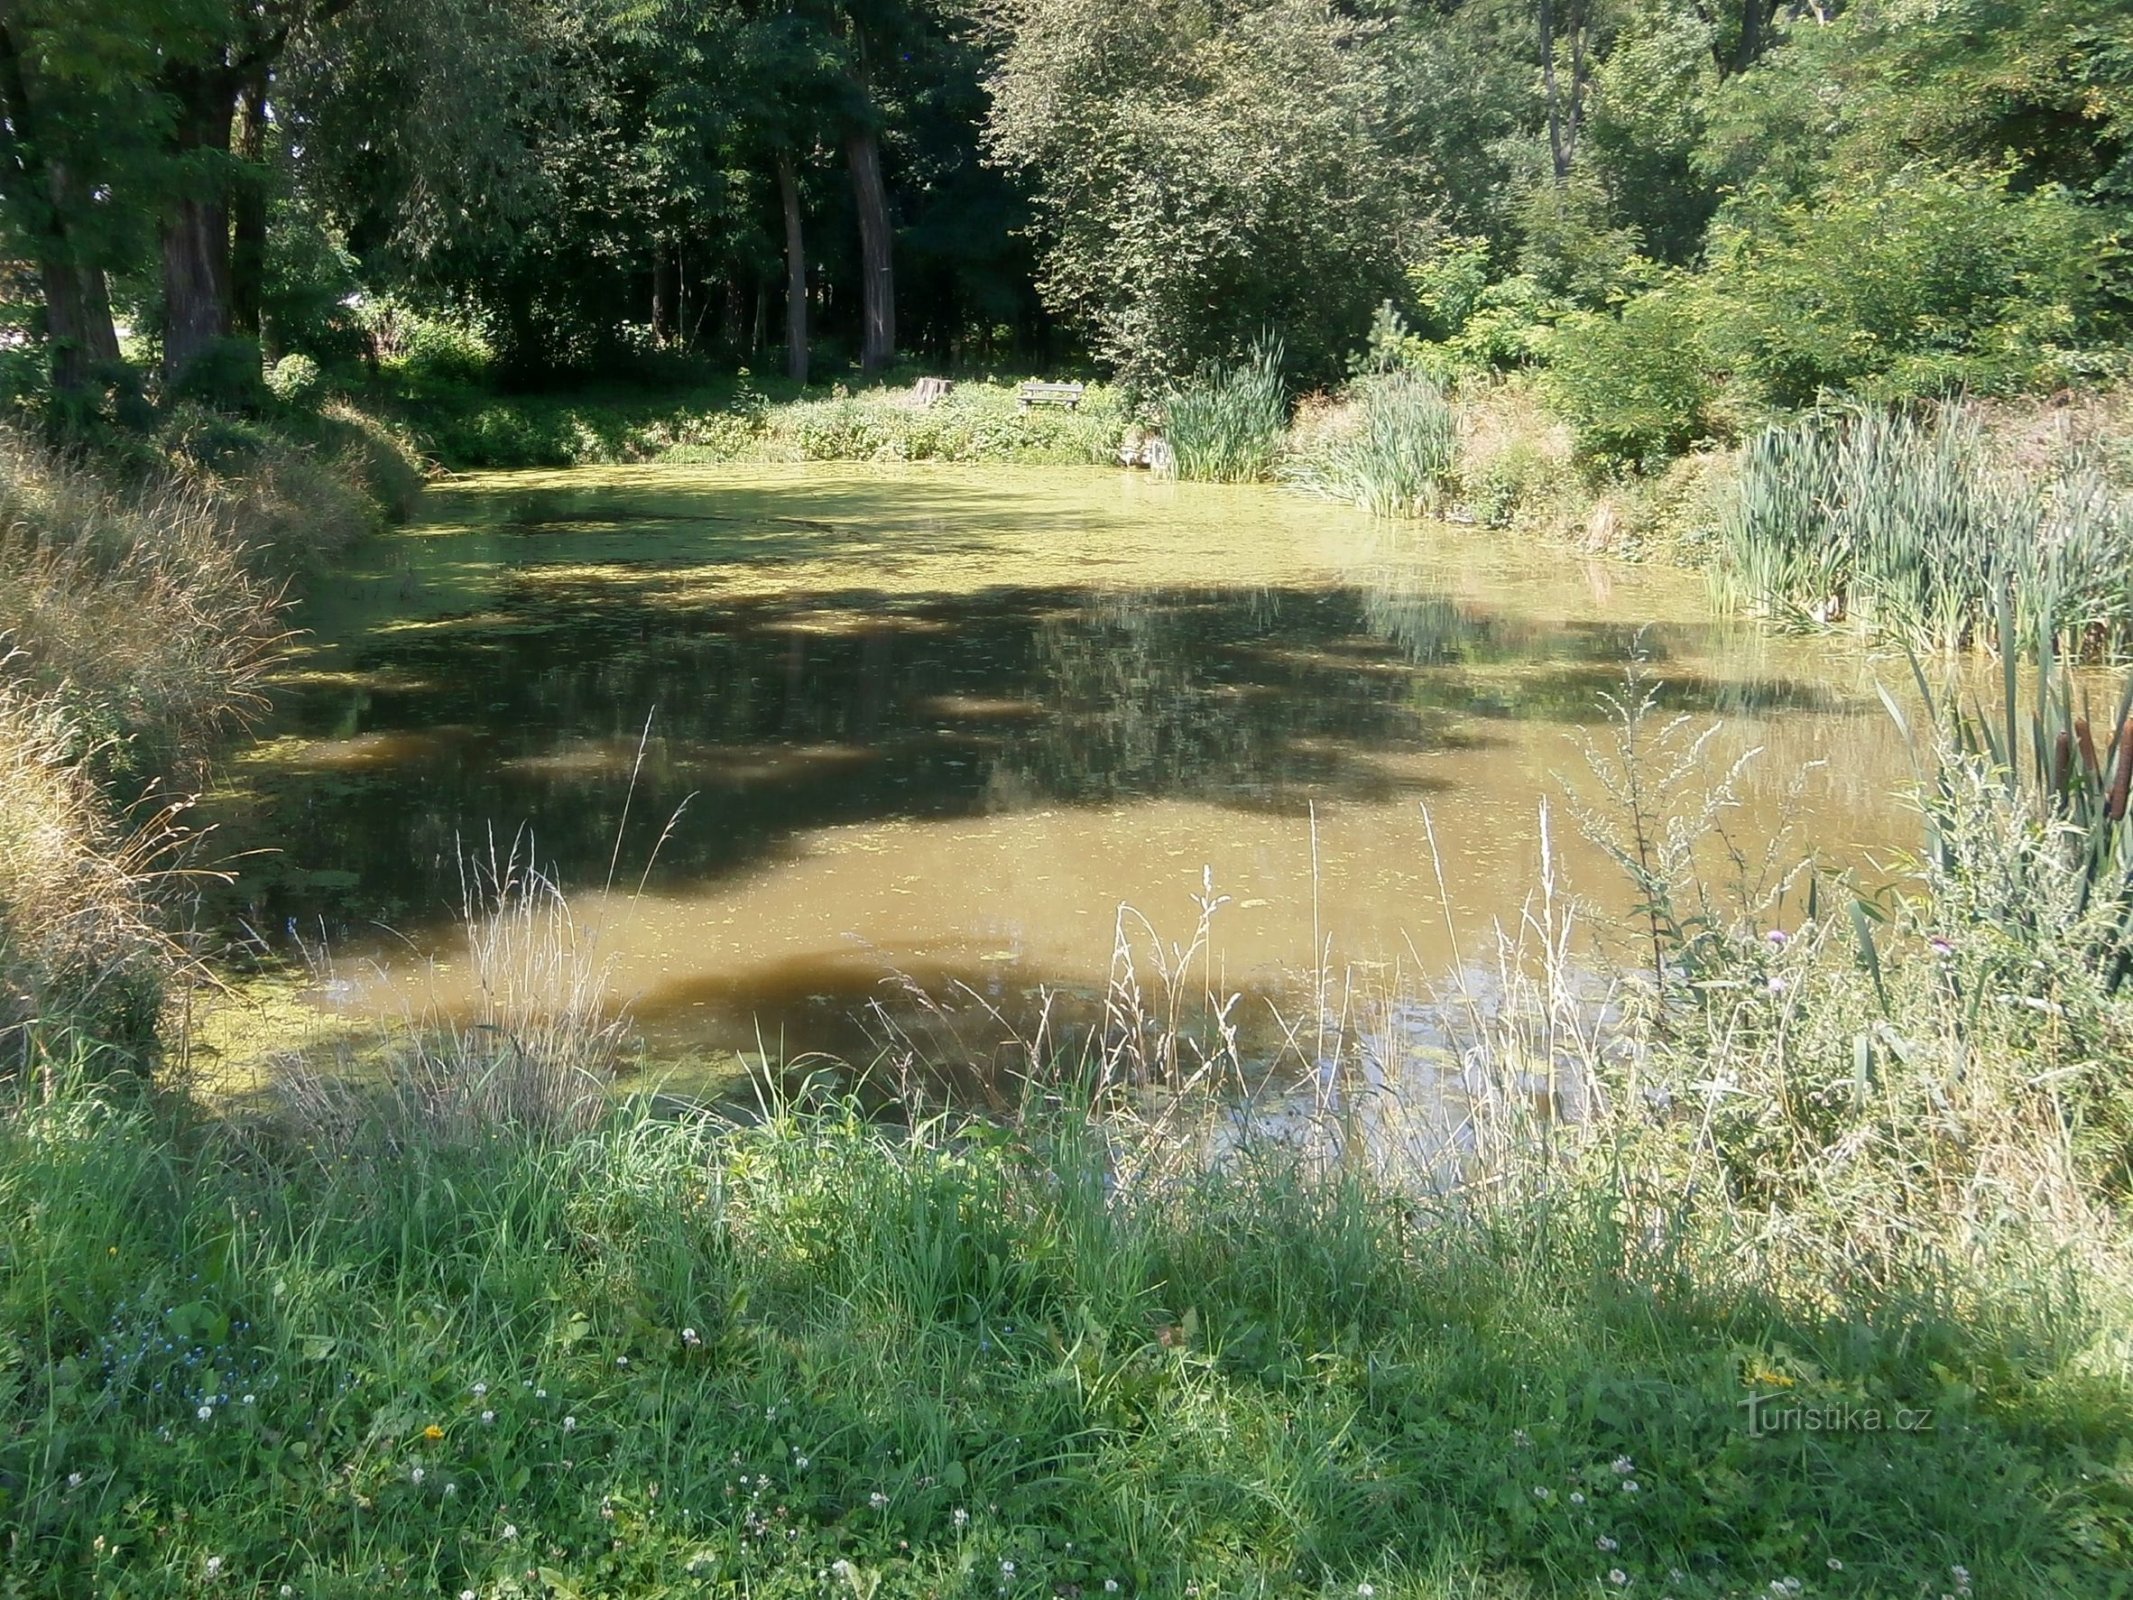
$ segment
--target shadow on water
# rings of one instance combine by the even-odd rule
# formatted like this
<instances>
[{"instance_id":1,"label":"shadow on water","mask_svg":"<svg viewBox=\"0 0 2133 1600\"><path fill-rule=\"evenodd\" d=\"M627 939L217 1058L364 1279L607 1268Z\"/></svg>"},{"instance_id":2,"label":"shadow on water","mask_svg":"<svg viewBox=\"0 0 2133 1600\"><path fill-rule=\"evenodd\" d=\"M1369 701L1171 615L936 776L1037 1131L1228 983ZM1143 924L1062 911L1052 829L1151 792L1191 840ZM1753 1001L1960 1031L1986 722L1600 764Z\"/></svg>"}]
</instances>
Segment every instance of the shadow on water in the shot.
<instances>
[{"instance_id":1,"label":"shadow on water","mask_svg":"<svg viewBox=\"0 0 2133 1600\"><path fill-rule=\"evenodd\" d=\"M1430 594L1390 596L1359 589L995 589L964 595L797 593L675 608L652 577L606 568L509 589L486 608L355 641L344 674L285 693L279 726L304 742L282 761L254 766L251 781L270 811L281 854L245 874L255 917L426 917L458 900L460 853L489 830L533 821L541 854L566 886L598 885L614 856L641 864L676 807L688 807L657 853L655 885L703 883L774 860L797 832L839 825L1165 798L1293 814L1313 800L1380 802L1426 793L1434 780L1381 758L1489 744L1494 719L1591 722L1640 637L1633 625L1542 628ZM1670 706L1747 713L1820 706L1823 691L1791 680L1732 681L1668 671ZM1681 642L1660 631L1642 638L1662 667Z\"/></svg>"},{"instance_id":2,"label":"shadow on water","mask_svg":"<svg viewBox=\"0 0 2133 1600\"><path fill-rule=\"evenodd\" d=\"M306 603L307 642L277 687L275 721L213 805L238 880L205 910L233 940L328 957L362 994L309 996L337 1020L394 1013L421 990L446 1012L468 1003L465 945L453 925L467 852L530 830L533 856L604 931L602 949L658 1060L749 1049L876 1059L867 1017L884 1002L902 1025L948 1025L886 977L906 973L930 994L970 991L938 1053L986 1081L1041 992L1100 996L1122 901L1174 937L1205 882L1230 899L1212 956L1228 984L1270 998L1289 993L1325 929L1351 958L1438 967L1452 914L1514 918L1538 859L1537 806L1579 768L1568 734L1595 735L1637 651L1663 682L1666 711L1721 716L1735 745L1772 744L1774 781L1751 797L1752 826L1775 825L1787 777L1824 762L1873 789L1885 777L1856 732L1862 698L1802 652L1713 617L1693 580L1588 564L1440 529L1397 529L1271 492L1154 484L1144 476L804 469L706 474L676 468L512 474L440 487L423 523L389 537ZM1817 831L1845 844L1879 801L1821 799ZM631 890L650 860L648 893L622 916L601 885Z\"/></svg>"}]
</instances>

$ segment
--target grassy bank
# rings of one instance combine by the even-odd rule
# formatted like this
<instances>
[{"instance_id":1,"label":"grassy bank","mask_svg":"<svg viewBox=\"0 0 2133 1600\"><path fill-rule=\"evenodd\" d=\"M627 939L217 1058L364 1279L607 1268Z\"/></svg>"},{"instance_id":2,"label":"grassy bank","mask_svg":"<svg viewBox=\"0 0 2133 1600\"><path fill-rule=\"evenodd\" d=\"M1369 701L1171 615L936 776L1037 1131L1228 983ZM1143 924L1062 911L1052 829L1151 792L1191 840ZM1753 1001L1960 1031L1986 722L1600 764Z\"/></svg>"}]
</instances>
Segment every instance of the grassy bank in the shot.
<instances>
[{"instance_id":1,"label":"grassy bank","mask_svg":"<svg viewBox=\"0 0 2133 1600\"><path fill-rule=\"evenodd\" d=\"M181 408L153 435L108 439L99 450L61 454L16 431L0 432L0 1073L73 1033L137 1052L153 1049L164 981L176 957L158 903L182 892L191 855L182 812L218 743L262 708L258 680L280 647L282 597L366 529L409 506L421 480L396 438L359 414L340 408L249 422Z\"/></svg>"},{"instance_id":2,"label":"grassy bank","mask_svg":"<svg viewBox=\"0 0 2133 1600\"><path fill-rule=\"evenodd\" d=\"M831 460L1088 464L1114 461L1126 421L1117 395L1102 385L1092 385L1078 410L1019 407L1017 382L968 378L935 403L920 406L911 396L917 373L852 391L842 384L803 390L777 379L758 385L746 372L659 388L612 386L564 394L509 394L471 384L402 378L365 397L401 419L427 455L449 469L549 467L663 459L700 464Z\"/></svg>"},{"instance_id":3,"label":"grassy bank","mask_svg":"<svg viewBox=\"0 0 2133 1600\"><path fill-rule=\"evenodd\" d=\"M1989 1254L1806 1258L1797 1209L1707 1186L1704 1200L1595 1149L1509 1199L1438 1207L1279 1159L1128 1182L1133 1154L1071 1115L885 1130L828 1105L741 1127L627 1116L565 1141L382 1139L323 1155L286 1130L171 1126L153 1111L79 1089L17 1110L0 1133L0 1203L20 1225L0 1285L12 1334L0 1365L14 1420L0 1448L14 1590L27 1594L923 1595L2106 1594L2122 1574L2132 1511L2122 1302L2020 1218L1998 1217Z\"/></svg>"}]
</instances>

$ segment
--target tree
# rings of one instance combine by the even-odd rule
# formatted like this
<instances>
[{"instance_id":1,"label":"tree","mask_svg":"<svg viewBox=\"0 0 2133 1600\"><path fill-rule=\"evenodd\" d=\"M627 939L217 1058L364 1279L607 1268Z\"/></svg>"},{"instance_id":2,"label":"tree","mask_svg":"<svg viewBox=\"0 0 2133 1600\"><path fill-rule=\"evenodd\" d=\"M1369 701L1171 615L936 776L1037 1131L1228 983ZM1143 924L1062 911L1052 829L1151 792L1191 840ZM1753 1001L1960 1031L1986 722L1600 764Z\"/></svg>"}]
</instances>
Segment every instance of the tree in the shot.
<instances>
[{"instance_id":1,"label":"tree","mask_svg":"<svg viewBox=\"0 0 2133 1600\"><path fill-rule=\"evenodd\" d=\"M988 137L993 157L1032 179L1046 243L1040 285L1049 305L1076 321L1131 386L1157 388L1208 360L1236 357L1269 325L1278 328L1306 376L1332 377L1428 229L1423 176L1400 160L1382 72L1364 31L1312 0L1253 0L1222 13L1178 0L1005 0L994 21L999 48Z\"/></svg>"},{"instance_id":2,"label":"tree","mask_svg":"<svg viewBox=\"0 0 2133 1600\"><path fill-rule=\"evenodd\" d=\"M44 328L55 389L72 397L90 388L98 368L117 364L120 354L108 289L108 273L138 254L144 237L113 192L131 187L151 148L156 111L149 88L156 61L144 41L146 15L131 7L86 12L59 0L0 0L0 217L13 247L36 263L44 304Z\"/></svg>"}]
</instances>

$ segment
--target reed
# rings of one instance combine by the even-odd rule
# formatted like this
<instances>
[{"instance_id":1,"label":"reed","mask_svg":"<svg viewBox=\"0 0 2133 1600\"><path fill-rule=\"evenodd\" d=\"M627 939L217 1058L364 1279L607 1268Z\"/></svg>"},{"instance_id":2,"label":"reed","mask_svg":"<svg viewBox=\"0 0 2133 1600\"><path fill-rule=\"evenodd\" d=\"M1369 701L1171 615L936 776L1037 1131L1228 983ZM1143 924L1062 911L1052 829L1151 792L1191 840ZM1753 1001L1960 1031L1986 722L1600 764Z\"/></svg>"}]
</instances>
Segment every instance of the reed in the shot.
<instances>
[{"instance_id":1,"label":"reed","mask_svg":"<svg viewBox=\"0 0 2133 1600\"><path fill-rule=\"evenodd\" d=\"M1928 415L1869 408L1816 416L1765 431L1743 449L1735 502L1722 523L1714 579L1722 600L1792 622L1821 625L1843 622L1933 651L2022 649L2043 628L2065 653L2087 659L2122 656L2133 646L2133 501L2114 489L2093 458L2076 449L2029 468L1998 461L1977 419L1959 406ZM2012 634L2001 629L1998 596L2011 595Z\"/></svg>"},{"instance_id":2,"label":"reed","mask_svg":"<svg viewBox=\"0 0 2133 1600\"><path fill-rule=\"evenodd\" d=\"M1441 387L1426 376L1404 372L1357 380L1335 420L1317 429L1307 448L1285 467L1283 477L1308 493L1351 504L1380 517L1419 517L1437 508L1454 473L1458 439L1457 418Z\"/></svg>"},{"instance_id":3,"label":"reed","mask_svg":"<svg viewBox=\"0 0 2133 1600\"><path fill-rule=\"evenodd\" d=\"M1282 373L1283 348L1279 338L1267 337L1255 343L1246 359L1232 366L1205 368L1192 383L1171 393L1164 404L1165 430L1176 476L1184 480L1226 483L1259 482L1271 476L1279 458L1288 422L1288 396Z\"/></svg>"}]
</instances>

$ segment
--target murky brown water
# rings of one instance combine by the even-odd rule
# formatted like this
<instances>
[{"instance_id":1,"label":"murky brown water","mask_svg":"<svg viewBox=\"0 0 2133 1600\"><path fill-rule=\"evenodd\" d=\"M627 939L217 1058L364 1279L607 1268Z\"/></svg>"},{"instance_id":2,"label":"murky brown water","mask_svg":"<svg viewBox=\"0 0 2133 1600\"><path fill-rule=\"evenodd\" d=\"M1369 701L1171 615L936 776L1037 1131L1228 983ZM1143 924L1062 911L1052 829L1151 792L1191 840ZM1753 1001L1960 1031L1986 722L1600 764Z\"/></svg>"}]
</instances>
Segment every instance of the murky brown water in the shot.
<instances>
[{"instance_id":1,"label":"murky brown water","mask_svg":"<svg viewBox=\"0 0 2133 1600\"><path fill-rule=\"evenodd\" d=\"M1733 822L1751 837L1789 820L1806 848L1851 861L1914 835L1896 795L1909 768L1857 656L1717 619L1693 576L1607 564L1449 527L1393 527L1271 490L1206 488L1091 471L652 467L486 475L432 489L421 524L377 542L367 566L314 599L269 740L239 766L223 806L233 844L272 840L218 914L279 950L329 945L338 973L388 975L342 985L331 1005L401 1005L412 972L450 1004L462 850L523 831L600 927L617 992L663 1048L856 1049L851 1019L898 973L936 990L963 983L1012 1014L1045 985L1085 991L1105 981L1123 902L1172 940L1189 937L1204 881L1230 900L1214 922L1212 961L1228 985L1280 994L1326 937L1335 961L1441 970L1533 891L1542 797L1589 790L1579 741L1607 736L1599 696L1616 689L1640 632L1668 708L1722 721L1721 752L1762 745ZM1553 835L1572 888L1619 905L1613 877L1558 806ZM1440 849L1448 917L1421 817L1427 806Z\"/></svg>"}]
</instances>

